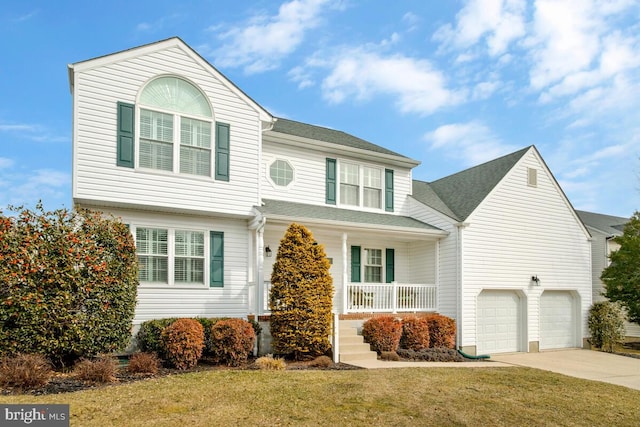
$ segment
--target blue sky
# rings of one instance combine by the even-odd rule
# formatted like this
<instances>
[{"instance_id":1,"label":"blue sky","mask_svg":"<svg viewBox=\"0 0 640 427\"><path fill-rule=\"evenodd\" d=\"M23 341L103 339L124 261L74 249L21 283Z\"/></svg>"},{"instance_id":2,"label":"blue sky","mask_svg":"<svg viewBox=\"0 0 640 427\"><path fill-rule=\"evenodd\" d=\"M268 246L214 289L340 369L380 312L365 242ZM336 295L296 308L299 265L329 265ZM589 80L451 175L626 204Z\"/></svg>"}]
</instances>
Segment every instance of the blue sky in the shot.
<instances>
[{"instance_id":1,"label":"blue sky","mask_svg":"<svg viewBox=\"0 0 640 427\"><path fill-rule=\"evenodd\" d=\"M339 129L421 161L413 178L431 181L535 143L575 208L629 217L640 205L640 2L636 0L538 0L400 1L352 0L228 1L176 0L7 1L0 10L0 189L0 207L8 204L33 206L40 198L48 209L71 206L71 104L66 65L178 35L273 115Z\"/></svg>"}]
</instances>

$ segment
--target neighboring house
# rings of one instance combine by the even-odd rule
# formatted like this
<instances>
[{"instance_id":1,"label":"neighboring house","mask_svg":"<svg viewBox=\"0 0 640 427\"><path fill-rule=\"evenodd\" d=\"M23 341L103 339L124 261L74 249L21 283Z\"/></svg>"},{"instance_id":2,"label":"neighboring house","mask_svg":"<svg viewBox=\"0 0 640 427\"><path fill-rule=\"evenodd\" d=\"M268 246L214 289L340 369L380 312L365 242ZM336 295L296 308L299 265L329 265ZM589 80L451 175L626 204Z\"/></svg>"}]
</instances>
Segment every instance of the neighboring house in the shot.
<instances>
[{"instance_id":1,"label":"neighboring house","mask_svg":"<svg viewBox=\"0 0 640 427\"><path fill-rule=\"evenodd\" d=\"M593 302L597 302L607 300L603 295L605 290L604 285L600 278L603 271L610 263L610 254L620 248L619 245L612 239L622 235L625 224L629 221L629 218L620 217L577 210L578 214L588 229L592 236L592 266ZM640 337L640 327L638 324L625 322L626 335L632 337Z\"/></svg>"},{"instance_id":2,"label":"neighboring house","mask_svg":"<svg viewBox=\"0 0 640 427\"><path fill-rule=\"evenodd\" d=\"M326 250L335 287L334 310L344 318L365 318L373 313L441 312L458 320L458 346L469 353L490 353L580 346L587 333L586 312L591 303L590 236L534 146L431 183L412 180L412 170L420 162L345 133L272 116L177 37L68 66L73 102L73 204L113 213L129 225L137 245L141 276L134 325L149 319L176 316L239 317L268 315L267 298L271 271L280 240L291 221L306 225Z\"/></svg>"}]
</instances>

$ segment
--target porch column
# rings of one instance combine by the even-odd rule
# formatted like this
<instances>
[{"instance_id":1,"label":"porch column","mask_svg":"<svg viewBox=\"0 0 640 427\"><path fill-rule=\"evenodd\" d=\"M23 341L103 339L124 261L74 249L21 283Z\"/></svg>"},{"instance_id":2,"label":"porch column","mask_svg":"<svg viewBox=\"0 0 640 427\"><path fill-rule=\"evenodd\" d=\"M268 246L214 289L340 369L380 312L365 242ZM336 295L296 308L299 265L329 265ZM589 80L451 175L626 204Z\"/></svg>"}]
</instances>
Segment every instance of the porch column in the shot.
<instances>
[{"instance_id":1,"label":"porch column","mask_svg":"<svg viewBox=\"0 0 640 427\"><path fill-rule=\"evenodd\" d=\"M256 231L256 251L257 269L256 297L257 303L256 303L258 315L264 314L266 310L264 303L264 295L265 291L264 286L264 230L265 222L264 219L262 224Z\"/></svg>"},{"instance_id":2,"label":"porch column","mask_svg":"<svg viewBox=\"0 0 640 427\"><path fill-rule=\"evenodd\" d=\"M342 313L347 313L348 307L348 254L347 237L347 233L342 233L342 264L343 268L342 275Z\"/></svg>"}]
</instances>

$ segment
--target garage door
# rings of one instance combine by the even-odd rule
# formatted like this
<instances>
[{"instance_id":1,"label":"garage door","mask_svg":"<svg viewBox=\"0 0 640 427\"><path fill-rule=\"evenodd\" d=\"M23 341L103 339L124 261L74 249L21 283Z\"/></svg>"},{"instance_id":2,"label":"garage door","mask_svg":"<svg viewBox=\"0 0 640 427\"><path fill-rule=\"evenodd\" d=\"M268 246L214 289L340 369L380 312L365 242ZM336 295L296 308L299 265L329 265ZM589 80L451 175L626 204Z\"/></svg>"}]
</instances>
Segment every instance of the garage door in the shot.
<instances>
[{"instance_id":1,"label":"garage door","mask_svg":"<svg viewBox=\"0 0 640 427\"><path fill-rule=\"evenodd\" d=\"M576 345L575 332L576 328L575 305L575 299L570 292L562 291L544 291L541 297L540 308L540 349L549 349L575 347Z\"/></svg>"},{"instance_id":2,"label":"garage door","mask_svg":"<svg viewBox=\"0 0 640 427\"><path fill-rule=\"evenodd\" d=\"M477 354L488 354L510 352L520 351L521 317L521 307L520 298L515 291L502 291L486 290L479 293L477 305Z\"/></svg>"}]
</instances>

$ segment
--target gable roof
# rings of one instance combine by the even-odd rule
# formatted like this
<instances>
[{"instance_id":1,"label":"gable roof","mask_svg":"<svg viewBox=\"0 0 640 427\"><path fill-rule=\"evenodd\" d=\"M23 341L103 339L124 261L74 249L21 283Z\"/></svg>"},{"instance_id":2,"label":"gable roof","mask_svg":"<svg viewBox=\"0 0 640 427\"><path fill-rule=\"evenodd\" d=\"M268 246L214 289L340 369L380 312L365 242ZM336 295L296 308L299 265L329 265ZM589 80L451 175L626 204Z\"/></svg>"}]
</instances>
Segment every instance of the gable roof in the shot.
<instances>
[{"instance_id":1,"label":"gable roof","mask_svg":"<svg viewBox=\"0 0 640 427\"><path fill-rule=\"evenodd\" d=\"M275 123L271 131L284 134L339 145L344 147L376 153L399 158L406 162L412 163L416 167L420 162L365 140L341 131L282 118L277 118Z\"/></svg>"},{"instance_id":2,"label":"gable roof","mask_svg":"<svg viewBox=\"0 0 640 427\"><path fill-rule=\"evenodd\" d=\"M367 225L374 226L378 229L384 229L395 230L402 229L415 232L445 235L445 231L431 225L410 217L372 212L367 212L324 206L269 199L264 199L262 205L255 208L262 214L268 218L302 221L312 221L316 220L324 223L330 222L348 227Z\"/></svg>"},{"instance_id":3,"label":"gable roof","mask_svg":"<svg viewBox=\"0 0 640 427\"><path fill-rule=\"evenodd\" d=\"M138 55L171 47L179 47L182 49L195 60L211 70L216 77L233 92L243 99L257 111L259 112L261 120L268 122L273 121L273 116L266 110L224 75L208 61L181 39L175 36L169 38L146 44L86 60L81 61L68 65L68 77L71 90L73 93L74 81L74 71L84 71L91 68L104 65Z\"/></svg>"},{"instance_id":4,"label":"gable roof","mask_svg":"<svg viewBox=\"0 0 640 427\"><path fill-rule=\"evenodd\" d=\"M629 222L629 218L608 215L584 211L576 210L578 215L585 225L608 236L619 236L623 234L624 225Z\"/></svg>"},{"instance_id":5,"label":"gable roof","mask_svg":"<svg viewBox=\"0 0 640 427\"><path fill-rule=\"evenodd\" d=\"M413 197L424 204L458 221L464 221L480 204L515 165L533 146L530 146L515 152L429 183L428 182L413 180Z\"/></svg>"}]
</instances>

